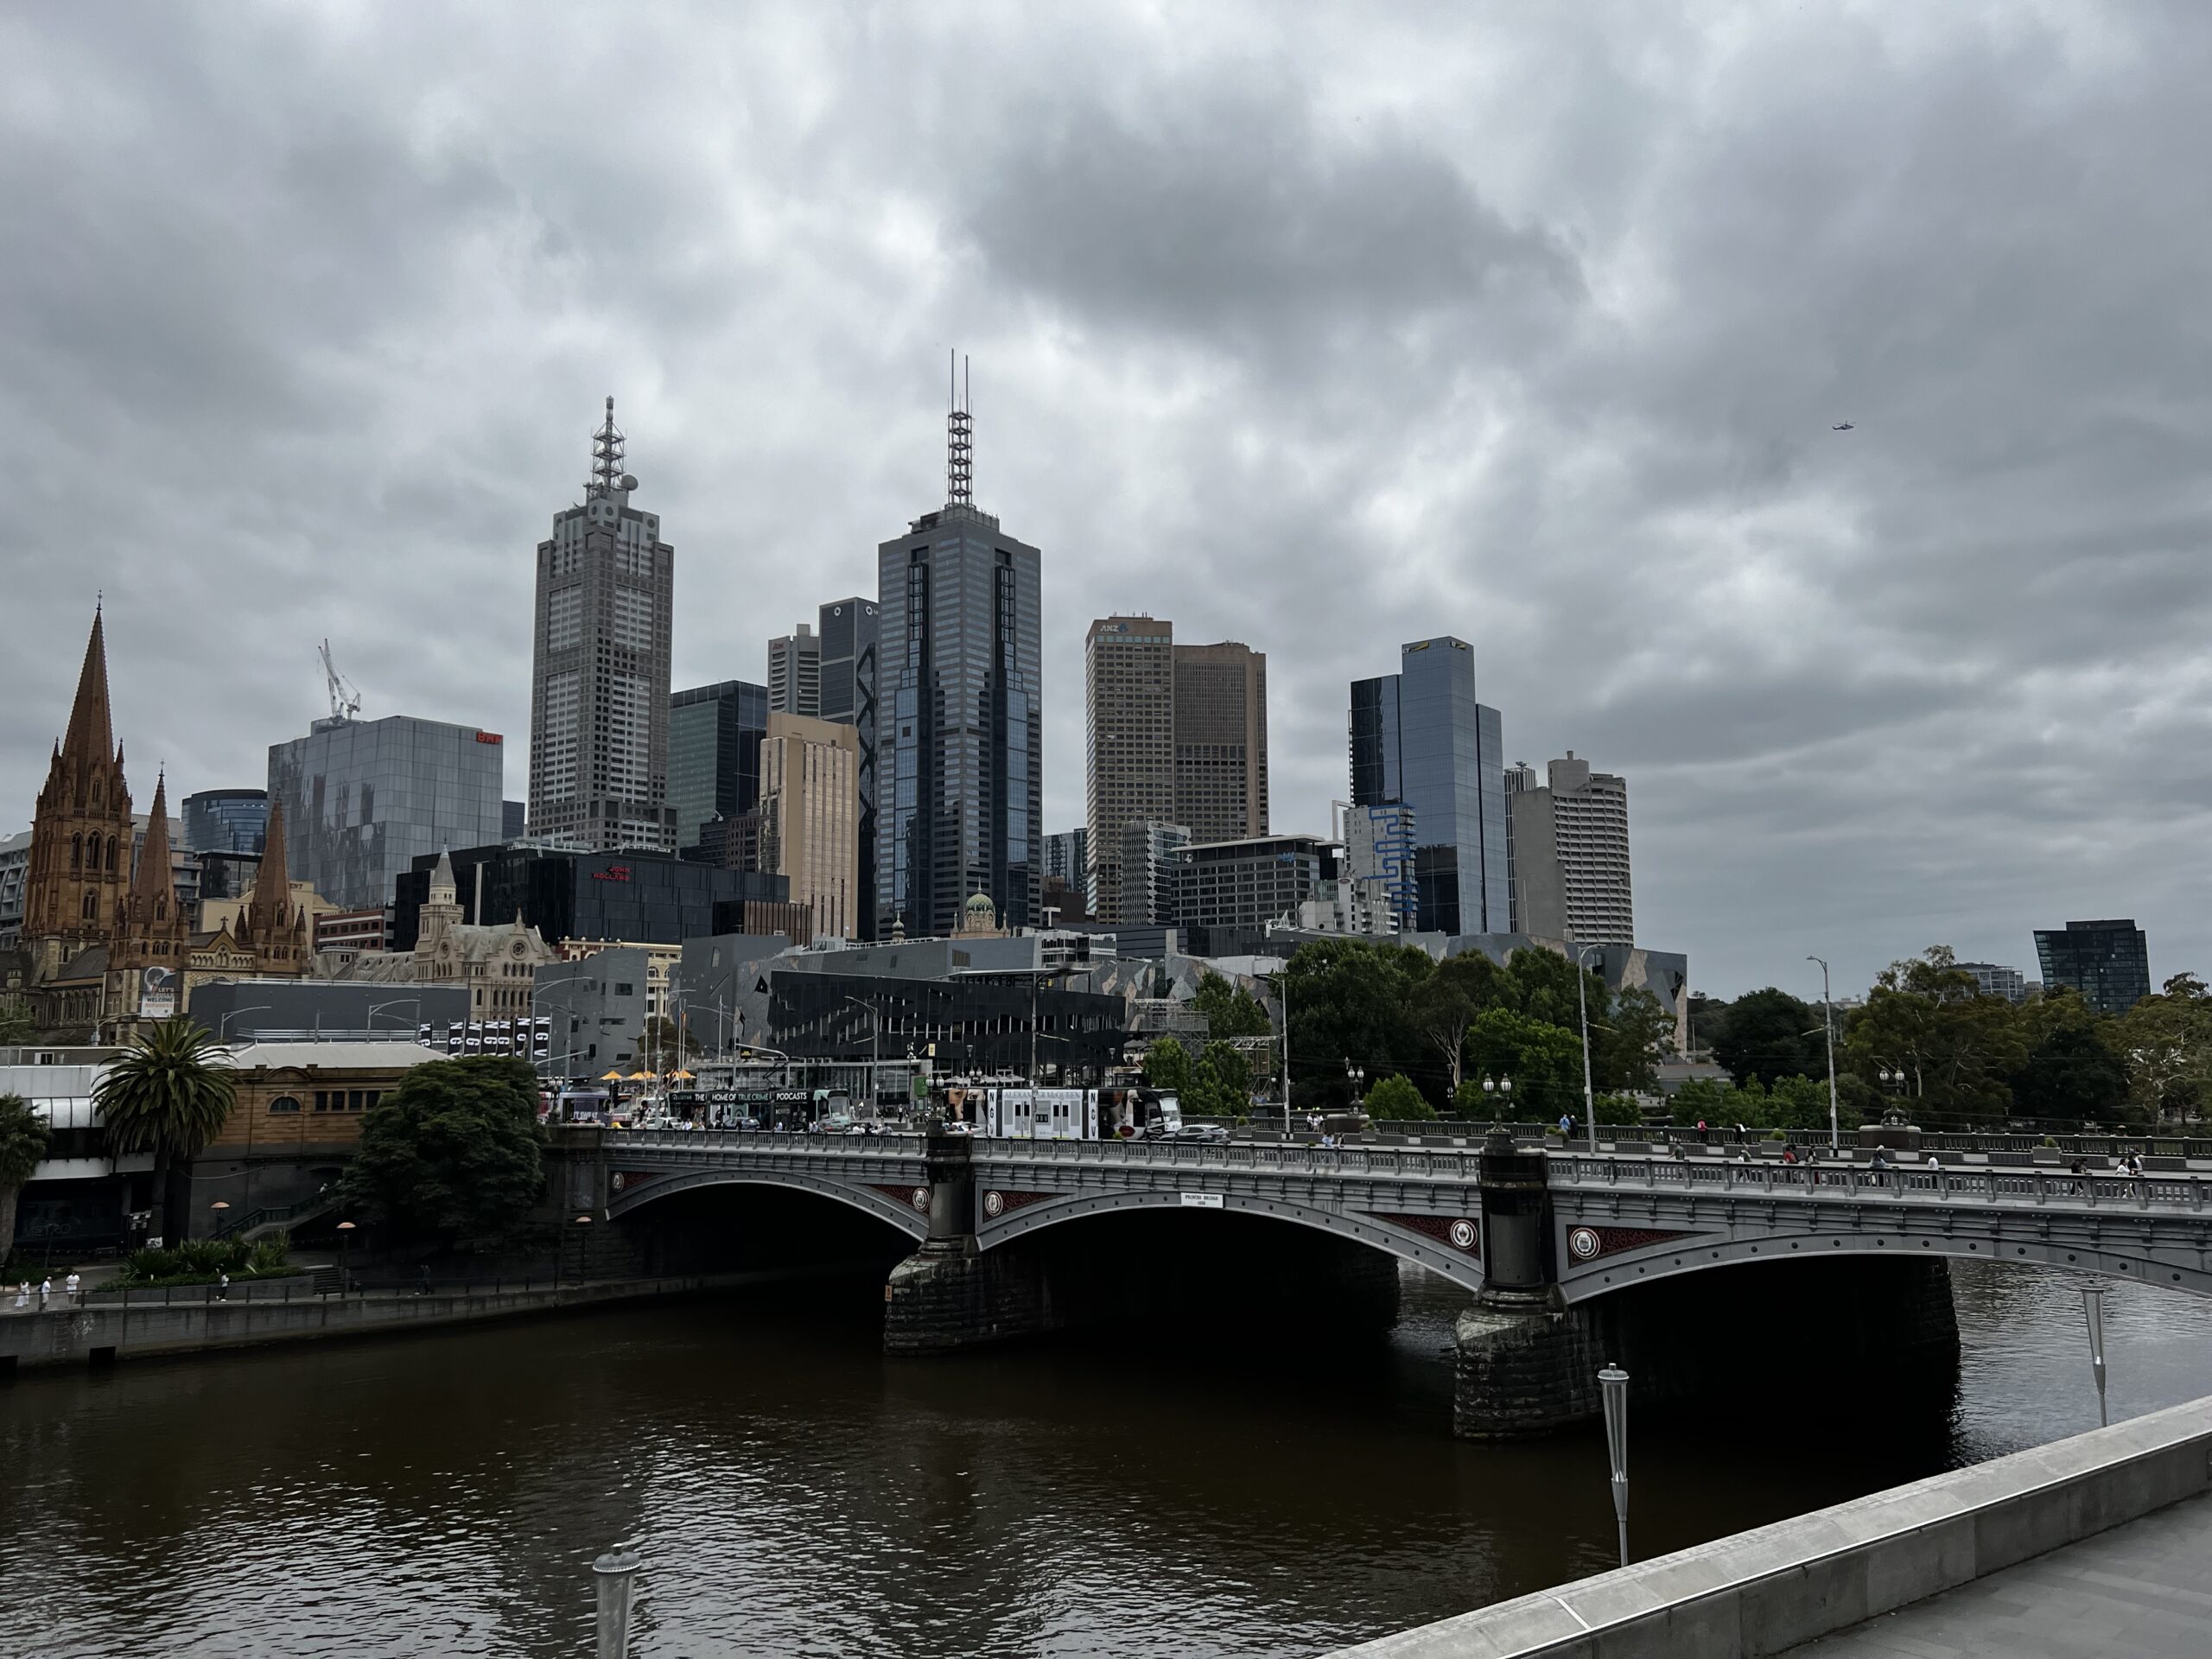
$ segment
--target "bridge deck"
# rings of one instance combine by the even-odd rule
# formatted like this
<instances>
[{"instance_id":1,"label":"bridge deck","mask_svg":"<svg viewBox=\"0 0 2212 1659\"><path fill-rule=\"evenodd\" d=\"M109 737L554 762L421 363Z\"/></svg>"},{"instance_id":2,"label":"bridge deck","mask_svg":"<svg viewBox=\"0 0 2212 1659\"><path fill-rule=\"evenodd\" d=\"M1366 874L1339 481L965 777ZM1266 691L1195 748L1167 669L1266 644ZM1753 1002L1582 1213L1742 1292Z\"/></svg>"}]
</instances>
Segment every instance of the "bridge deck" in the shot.
<instances>
[{"instance_id":1,"label":"bridge deck","mask_svg":"<svg viewBox=\"0 0 2212 1659\"><path fill-rule=\"evenodd\" d=\"M1821 1640L1787 1650L1799 1659L2086 1659L2090 1656L2139 1656L2143 1659L2198 1659L2212 1651L2212 1494L2191 1499Z\"/></svg>"}]
</instances>

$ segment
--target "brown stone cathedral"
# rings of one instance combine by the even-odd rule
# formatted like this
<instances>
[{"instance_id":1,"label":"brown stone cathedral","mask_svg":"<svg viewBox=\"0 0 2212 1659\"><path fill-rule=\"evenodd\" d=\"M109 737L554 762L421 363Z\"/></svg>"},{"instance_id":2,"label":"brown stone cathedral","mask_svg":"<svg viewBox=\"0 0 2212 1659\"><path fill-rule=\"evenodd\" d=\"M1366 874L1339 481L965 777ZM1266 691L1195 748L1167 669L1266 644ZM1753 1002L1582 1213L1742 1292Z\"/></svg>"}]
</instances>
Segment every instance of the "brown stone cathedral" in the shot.
<instances>
[{"instance_id":1,"label":"brown stone cathedral","mask_svg":"<svg viewBox=\"0 0 2212 1659\"><path fill-rule=\"evenodd\" d=\"M97 610L67 731L55 748L35 816L22 932L22 986L41 1031L89 1033L95 1040L118 1040L145 1021L184 1010L192 985L215 977L304 975L312 964L311 938L306 911L292 903L287 878L281 807L272 807L265 853L252 899L234 925L199 933L174 893L165 779L159 780L133 874L134 822L122 747L113 741L102 615Z\"/></svg>"}]
</instances>

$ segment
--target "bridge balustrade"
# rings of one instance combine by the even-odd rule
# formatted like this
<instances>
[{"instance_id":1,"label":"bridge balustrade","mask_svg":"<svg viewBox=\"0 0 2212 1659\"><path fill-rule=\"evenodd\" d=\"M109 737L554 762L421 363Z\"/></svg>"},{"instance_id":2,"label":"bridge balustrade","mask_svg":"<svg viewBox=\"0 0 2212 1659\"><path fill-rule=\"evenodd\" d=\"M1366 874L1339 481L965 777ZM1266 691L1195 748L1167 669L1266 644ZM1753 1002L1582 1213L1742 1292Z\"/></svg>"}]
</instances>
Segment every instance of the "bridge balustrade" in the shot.
<instances>
[{"instance_id":1,"label":"bridge balustrade","mask_svg":"<svg viewBox=\"0 0 2212 1659\"><path fill-rule=\"evenodd\" d=\"M2206 1205L2207 1183L2196 1178L2133 1177L2037 1170L1906 1166L1876 1168L1856 1165L1793 1165L1554 1154L1550 1166L1554 1180L1564 1185L1635 1185L1660 1189L1839 1192L1855 1198L1882 1197L1904 1201L1974 1199L1985 1202L2042 1205L2055 1200L2202 1211Z\"/></svg>"}]
</instances>

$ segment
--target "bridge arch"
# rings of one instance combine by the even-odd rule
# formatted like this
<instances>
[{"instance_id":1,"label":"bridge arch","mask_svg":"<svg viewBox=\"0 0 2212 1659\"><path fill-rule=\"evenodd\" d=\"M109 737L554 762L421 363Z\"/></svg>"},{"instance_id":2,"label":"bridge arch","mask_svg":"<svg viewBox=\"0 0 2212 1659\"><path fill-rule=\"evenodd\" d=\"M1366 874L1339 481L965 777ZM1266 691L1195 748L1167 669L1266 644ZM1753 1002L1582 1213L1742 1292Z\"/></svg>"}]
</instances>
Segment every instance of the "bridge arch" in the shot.
<instances>
[{"instance_id":1,"label":"bridge arch","mask_svg":"<svg viewBox=\"0 0 2212 1659\"><path fill-rule=\"evenodd\" d=\"M1559 1287L1570 1306L1617 1291L1730 1265L1856 1256L1893 1259L1937 1258L2057 1268L2212 1298L2212 1273L2200 1251L2173 1247L2131 1247L2111 1240L2087 1241L1921 1231L1906 1228L1888 1230L1812 1231L1736 1238L1720 1232L1696 1233L1563 1270ZM1572 1249L1560 1250L1561 1263L1571 1262Z\"/></svg>"},{"instance_id":2,"label":"bridge arch","mask_svg":"<svg viewBox=\"0 0 2212 1659\"><path fill-rule=\"evenodd\" d=\"M911 1205L869 1186L830 1179L799 1170L780 1171L715 1168L689 1172L639 1182L609 1196L606 1211L609 1219L619 1219L665 1198L704 1188L730 1185L754 1185L804 1192L827 1198L881 1221L919 1242L928 1235L927 1217Z\"/></svg>"},{"instance_id":3,"label":"bridge arch","mask_svg":"<svg viewBox=\"0 0 2212 1659\"><path fill-rule=\"evenodd\" d=\"M982 1221L976 1236L982 1251L1086 1217L1154 1210L1188 1214L1210 1211L1283 1222L1360 1243L1435 1273L1474 1293L1483 1290L1484 1281L1479 1256L1396 1223L1363 1212L1348 1214L1277 1198L1249 1198L1233 1193L1193 1194L1179 1191L1123 1190L1089 1196L1054 1196ZM1446 1229L1455 1217L1433 1217Z\"/></svg>"}]
</instances>

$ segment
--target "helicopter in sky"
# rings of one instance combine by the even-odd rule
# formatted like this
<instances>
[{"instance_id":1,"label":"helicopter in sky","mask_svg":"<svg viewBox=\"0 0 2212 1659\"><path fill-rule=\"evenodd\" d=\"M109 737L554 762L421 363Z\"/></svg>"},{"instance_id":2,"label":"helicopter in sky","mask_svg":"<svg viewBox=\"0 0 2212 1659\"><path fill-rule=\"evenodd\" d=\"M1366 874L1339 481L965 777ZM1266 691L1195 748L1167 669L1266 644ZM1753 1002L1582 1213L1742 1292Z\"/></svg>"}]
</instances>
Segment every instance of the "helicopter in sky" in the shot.
<instances>
[{"instance_id":1,"label":"helicopter in sky","mask_svg":"<svg viewBox=\"0 0 2212 1659\"><path fill-rule=\"evenodd\" d=\"M1831 430L1837 432L1846 432L1855 429L1854 423L1847 421L1832 426Z\"/></svg>"}]
</instances>

